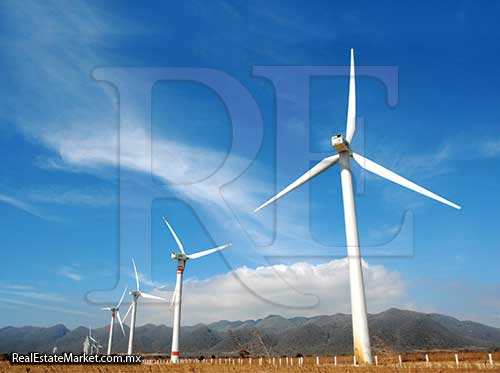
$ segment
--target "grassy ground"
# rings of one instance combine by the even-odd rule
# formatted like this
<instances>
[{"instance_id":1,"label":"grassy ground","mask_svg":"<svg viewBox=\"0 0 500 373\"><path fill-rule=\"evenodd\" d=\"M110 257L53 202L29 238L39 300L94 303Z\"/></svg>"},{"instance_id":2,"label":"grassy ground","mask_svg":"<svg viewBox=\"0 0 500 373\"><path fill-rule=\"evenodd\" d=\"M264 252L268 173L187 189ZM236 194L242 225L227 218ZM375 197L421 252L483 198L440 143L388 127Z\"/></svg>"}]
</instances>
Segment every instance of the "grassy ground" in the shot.
<instances>
[{"instance_id":1,"label":"grassy ground","mask_svg":"<svg viewBox=\"0 0 500 373\"><path fill-rule=\"evenodd\" d=\"M5 361L0 362L0 372L26 373L79 372L122 372L126 373L137 372L219 373L241 372L254 373L275 372L316 372L320 373L335 372L424 372L452 372L456 373L465 372L500 372L500 353L493 353L493 359L497 362L497 366L492 368L489 361L487 352L459 352L459 363L458 368L455 361L455 352L429 352L430 365L425 364L425 353L401 354L402 364L399 364L399 354L378 354L379 366L353 366L353 360L351 356L337 356L337 366L333 365L334 360L332 356L320 356L320 365L316 365L316 357L304 357L304 365L298 365L296 357L292 365L286 365L286 359L282 357L279 366L279 357L275 357L274 365L266 357L260 366L258 358L253 358L250 365L248 360L240 361L236 359L228 360L222 358L221 365L217 359L198 362L194 360L177 365L167 364L163 361L155 360L145 357L146 363L139 365L11 365Z\"/></svg>"}]
</instances>

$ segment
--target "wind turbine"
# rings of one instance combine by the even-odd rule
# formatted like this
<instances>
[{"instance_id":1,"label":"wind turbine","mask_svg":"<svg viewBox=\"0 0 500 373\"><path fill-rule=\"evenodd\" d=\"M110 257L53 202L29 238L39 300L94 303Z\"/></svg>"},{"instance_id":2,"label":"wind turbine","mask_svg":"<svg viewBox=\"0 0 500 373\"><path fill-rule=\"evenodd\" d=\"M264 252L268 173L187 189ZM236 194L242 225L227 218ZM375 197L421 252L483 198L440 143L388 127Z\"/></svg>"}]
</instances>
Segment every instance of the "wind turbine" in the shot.
<instances>
[{"instance_id":1,"label":"wind turbine","mask_svg":"<svg viewBox=\"0 0 500 373\"><path fill-rule=\"evenodd\" d=\"M99 343L101 342L97 341L96 341L93 346L95 349L97 356L99 353L99 349L104 347Z\"/></svg>"},{"instance_id":2,"label":"wind turbine","mask_svg":"<svg viewBox=\"0 0 500 373\"><path fill-rule=\"evenodd\" d=\"M176 364L179 360L179 337L181 314L182 286L182 278L187 259L197 259L224 249L231 246L231 244L227 244L217 247L192 254L187 255L181 242L173 229L164 216L162 218L164 222L170 231L181 253L172 253L170 257L178 262L176 284L172 299L173 313L173 329L172 338L171 361Z\"/></svg>"},{"instance_id":3,"label":"wind turbine","mask_svg":"<svg viewBox=\"0 0 500 373\"><path fill-rule=\"evenodd\" d=\"M152 299L165 301L166 299L146 293L140 290L138 273L136 267L134 259L132 257L132 262L134 270L136 283L136 290L129 293L132 297L132 302L124 318L126 319L130 311L132 311L131 316L131 322L129 336L129 340L127 354L130 355L132 354L133 346L133 341L135 328L136 318L137 302L139 297L143 297L148 299Z\"/></svg>"},{"instance_id":4,"label":"wind turbine","mask_svg":"<svg viewBox=\"0 0 500 373\"><path fill-rule=\"evenodd\" d=\"M350 146L355 132L356 124L356 100L355 83L354 52L351 48L351 57L346 136L338 135L331 137L332 145L338 154L325 158L287 187L255 210L257 212L295 189L337 163L340 162L341 181L344 211L345 228L347 245L349 269L352 317L353 329L354 351L358 362L371 364L371 355L367 317L367 313L360 252L352 178L350 162L351 157L364 169L419 193L460 210L459 206L428 190L404 178L368 159L352 151Z\"/></svg>"},{"instance_id":5,"label":"wind turbine","mask_svg":"<svg viewBox=\"0 0 500 373\"><path fill-rule=\"evenodd\" d=\"M107 354L110 355L111 351L113 332L115 317L117 317L123 334L125 337L125 333L122 320L120 316L119 310L127 289L127 286L124 290L118 303L115 307L111 307L101 308L103 310L111 311L111 317L109 335L108 341Z\"/></svg>"},{"instance_id":6,"label":"wind turbine","mask_svg":"<svg viewBox=\"0 0 500 373\"><path fill-rule=\"evenodd\" d=\"M100 343L99 341L92 337L91 330L92 330L90 326L89 327L89 333L88 337L90 345L90 354L94 354L93 353L95 349L97 355L99 352L99 348L101 348L104 346L100 345Z\"/></svg>"}]
</instances>

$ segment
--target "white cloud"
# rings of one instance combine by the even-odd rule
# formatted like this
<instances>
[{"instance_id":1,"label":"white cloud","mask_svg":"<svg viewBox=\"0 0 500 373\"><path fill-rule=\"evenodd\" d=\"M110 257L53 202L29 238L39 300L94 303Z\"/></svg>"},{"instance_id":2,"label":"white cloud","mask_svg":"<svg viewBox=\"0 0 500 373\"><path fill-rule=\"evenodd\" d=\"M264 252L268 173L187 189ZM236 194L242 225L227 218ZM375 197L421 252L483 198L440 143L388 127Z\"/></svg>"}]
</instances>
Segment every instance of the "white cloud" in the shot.
<instances>
[{"instance_id":1,"label":"white cloud","mask_svg":"<svg viewBox=\"0 0 500 373\"><path fill-rule=\"evenodd\" d=\"M62 267L59 271L59 274L65 277L74 281L79 281L83 280L83 276L82 275L77 273L74 268L68 267L64 266L66 267Z\"/></svg>"},{"instance_id":2,"label":"white cloud","mask_svg":"<svg viewBox=\"0 0 500 373\"><path fill-rule=\"evenodd\" d=\"M27 197L30 201L51 204L68 205L90 207L96 208L109 206L116 202L117 197L104 190L91 189L89 188L80 190L78 189L70 189L59 187L53 187L27 191Z\"/></svg>"},{"instance_id":3,"label":"white cloud","mask_svg":"<svg viewBox=\"0 0 500 373\"><path fill-rule=\"evenodd\" d=\"M69 131L42 134L39 139L59 155L61 165L65 165L73 170L88 171L92 172L107 167L116 167L119 161L122 168L146 174L152 174L164 183L168 183L178 192L193 200L226 207L222 198L220 188L229 178L227 174L238 174L249 161L241 159L236 163L241 165L241 169L217 168L226 157L226 153L206 148L158 138L150 138L149 134L143 129L144 123L138 123L133 126L128 126L120 131L121 144L119 157L117 138L118 134L116 129L105 131L97 129L89 133L78 126ZM231 189L231 204L241 210L252 211L257 200L254 194L268 189L257 180L253 180L251 189L254 193L246 193ZM193 175L199 181L186 185L186 175ZM154 150L152 155L144 148L151 142ZM216 174L207 182L208 177L217 170Z\"/></svg>"},{"instance_id":4,"label":"white cloud","mask_svg":"<svg viewBox=\"0 0 500 373\"><path fill-rule=\"evenodd\" d=\"M14 284L11 284L3 286L5 289L14 290L30 290L34 289L33 286L27 285Z\"/></svg>"},{"instance_id":5,"label":"white cloud","mask_svg":"<svg viewBox=\"0 0 500 373\"><path fill-rule=\"evenodd\" d=\"M288 317L300 315L309 316L324 314L332 314L337 312L350 313L350 304L348 266L347 258L322 264L297 263L290 265L265 266L252 269L244 267L236 269L234 272L216 276L203 280L188 279L184 282L183 297L183 323L187 325L202 322L206 323L223 319L237 320L261 318L271 314L278 314ZM390 271L382 266L363 263L364 275L369 312L378 312L394 306L406 307L405 284L398 272ZM153 304L143 303L139 315L139 323L149 322L170 324L167 311L168 305L157 303ZM155 290L155 294L170 299L171 293Z\"/></svg>"},{"instance_id":6,"label":"white cloud","mask_svg":"<svg viewBox=\"0 0 500 373\"><path fill-rule=\"evenodd\" d=\"M451 146L447 145L442 145L437 150L416 154L390 152L385 149L378 149L372 153L368 154L367 157L387 168L405 177L419 179L428 179L440 175L449 171L449 167L446 167L446 162L453 158L453 151ZM367 172L366 177L372 179L380 179L380 177Z\"/></svg>"},{"instance_id":7,"label":"white cloud","mask_svg":"<svg viewBox=\"0 0 500 373\"><path fill-rule=\"evenodd\" d=\"M489 158L494 158L500 155L500 141L485 141L481 147L481 151L484 157Z\"/></svg>"},{"instance_id":8,"label":"white cloud","mask_svg":"<svg viewBox=\"0 0 500 373\"><path fill-rule=\"evenodd\" d=\"M55 294L45 293L31 286L19 285L5 285L0 288L0 294L32 299L37 300L51 302L66 302L67 300L62 296Z\"/></svg>"},{"instance_id":9,"label":"white cloud","mask_svg":"<svg viewBox=\"0 0 500 373\"><path fill-rule=\"evenodd\" d=\"M28 307L57 312L61 313L88 317L88 313L86 312L76 310L62 307L48 305L29 302L1 297L0 300L0 304L3 303L12 304L12 305Z\"/></svg>"},{"instance_id":10,"label":"white cloud","mask_svg":"<svg viewBox=\"0 0 500 373\"><path fill-rule=\"evenodd\" d=\"M141 288L142 289L144 285L151 287L158 288L163 288L163 284L159 282L150 280L148 276L143 273L141 273L138 268L138 270L139 284ZM133 281L131 288L131 289L135 289L136 285L135 281L136 281L135 273L132 271L127 270L129 269L122 269L123 272L127 274L127 276L131 278Z\"/></svg>"},{"instance_id":11,"label":"white cloud","mask_svg":"<svg viewBox=\"0 0 500 373\"><path fill-rule=\"evenodd\" d=\"M0 202L2 202L10 205L28 213L35 216L45 219L49 219L49 217L41 213L40 212L37 208L28 203L16 198L9 196L1 194L0 195Z\"/></svg>"}]
</instances>

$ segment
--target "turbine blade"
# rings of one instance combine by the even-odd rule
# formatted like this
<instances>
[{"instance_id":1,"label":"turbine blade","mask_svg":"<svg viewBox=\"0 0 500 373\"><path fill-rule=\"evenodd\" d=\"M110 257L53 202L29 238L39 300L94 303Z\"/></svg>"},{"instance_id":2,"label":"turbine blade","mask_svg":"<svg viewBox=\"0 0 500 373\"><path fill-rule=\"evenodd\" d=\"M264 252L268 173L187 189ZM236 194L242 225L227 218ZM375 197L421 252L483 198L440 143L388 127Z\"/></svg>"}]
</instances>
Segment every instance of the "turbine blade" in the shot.
<instances>
[{"instance_id":1,"label":"turbine blade","mask_svg":"<svg viewBox=\"0 0 500 373\"><path fill-rule=\"evenodd\" d=\"M121 305L121 304L123 300L128 287L129 286L126 286L118 303L116 307L114 307L118 310Z\"/></svg>"},{"instance_id":2,"label":"turbine blade","mask_svg":"<svg viewBox=\"0 0 500 373\"><path fill-rule=\"evenodd\" d=\"M133 306L133 303L131 303L123 319L124 320L126 320Z\"/></svg>"},{"instance_id":3,"label":"turbine blade","mask_svg":"<svg viewBox=\"0 0 500 373\"><path fill-rule=\"evenodd\" d=\"M138 272L137 271L135 262L133 258L132 257L132 261L135 275L137 291L140 291L139 282Z\"/></svg>"},{"instance_id":4,"label":"turbine blade","mask_svg":"<svg viewBox=\"0 0 500 373\"><path fill-rule=\"evenodd\" d=\"M270 199L266 202L253 211L257 212L280 198L292 191L313 178L330 167L337 163L339 159L339 155L338 154L325 158L318 163L312 168L280 192L275 196Z\"/></svg>"},{"instance_id":5,"label":"turbine blade","mask_svg":"<svg viewBox=\"0 0 500 373\"><path fill-rule=\"evenodd\" d=\"M141 292L141 296L142 296L147 299L153 299L157 300L166 301L166 299L164 299L164 298L153 295L147 293Z\"/></svg>"},{"instance_id":6,"label":"turbine blade","mask_svg":"<svg viewBox=\"0 0 500 373\"><path fill-rule=\"evenodd\" d=\"M121 328L123 334L125 337L125 331L123 325L122 319L121 319L119 311L116 312L116 313L118 321L119 321L119 324Z\"/></svg>"},{"instance_id":7,"label":"turbine blade","mask_svg":"<svg viewBox=\"0 0 500 373\"><path fill-rule=\"evenodd\" d=\"M349 85L348 111L347 114L346 135L346 139L350 144L355 133L356 125L356 88L355 79L354 56L354 51L352 48L351 51L350 74Z\"/></svg>"},{"instance_id":8,"label":"turbine blade","mask_svg":"<svg viewBox=\"0 0 500 373\"><path fill-rule=\"evenodd\" d=\"M111 311L113 309L109 307L103 307L105 308L101 308L101 310Z\"/></svg>"},{"instance_id":9,"label":"turbine blade","mask_svg":"<svg viewBox=\"0 0 500 373\"><path fill-rule=\"evenodd\" d=\"M163 220L166 225L170 231L176 242L179 248L184 255L185 253L185 251L183 246L181 242L173 229L166 219L165 217L162 217Z\"/></svg>"},{"instance_id":10,"label":"turbine blade","mask_svg":"<svg viewBox=\"0 0 500 373\"><path fill-rule=\"evenodd\" d=\"M231 246L233 245L229 243L224 245L210 249L202 251L197 253L191 254L187 256L190 259L194 259L202 257L222 250Z\"/></svg>"},{"instance_id":11,"label":"turbine blade","mask_svg":"<svg viewBox=\"0 0 500 373\"><path fill-rule=\"evenodd\" d=\"M371 172L416 192L438 201L444 204L448 205L457 209L461 209L460 206L408 180L387 169L368 159L358 154L354 153L352 155L355 161L363 168Z\"/></svg>"}]
</instances>

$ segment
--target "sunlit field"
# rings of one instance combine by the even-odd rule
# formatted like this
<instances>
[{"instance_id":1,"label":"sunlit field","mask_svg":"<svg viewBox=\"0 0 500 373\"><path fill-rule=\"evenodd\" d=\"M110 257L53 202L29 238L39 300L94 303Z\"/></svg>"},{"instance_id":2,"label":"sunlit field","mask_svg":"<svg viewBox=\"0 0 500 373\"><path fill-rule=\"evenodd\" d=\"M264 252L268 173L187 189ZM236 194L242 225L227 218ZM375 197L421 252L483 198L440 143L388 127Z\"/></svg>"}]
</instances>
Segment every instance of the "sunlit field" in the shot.
<instances>
[{"instance_id":1,"label":"sunlit field","mask_svg":"<svg viewBox=\"0 0 500 373\"><path fill-rule=\"evenodd\" d=\"M43 372L164 372L275 372L283 371L292 372L413 372L453 372L500 371L500 351L491 354L495 366L491 365L487 352L458 352L458 366L455 358L455 352L429 352L429 363L426 362L425 353L399 354L377 354L378 366L353 366L353 356L337 356L337 365L334 365L334 356L319 356L319 366L316 356L308 356L303 358L303 364L299 364L299 359L282 357L263 357L262 360L258 357L242 359L236 358L221 358L200 360L196 359L187 359L178 365L173 365L163 358L155 356L144 356L144 363L140 365L12 365L6 361L0 362L0 372L28 372L32 373Z\"/></svg>"}]
</instances>

